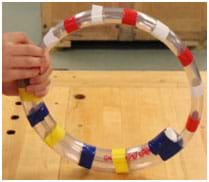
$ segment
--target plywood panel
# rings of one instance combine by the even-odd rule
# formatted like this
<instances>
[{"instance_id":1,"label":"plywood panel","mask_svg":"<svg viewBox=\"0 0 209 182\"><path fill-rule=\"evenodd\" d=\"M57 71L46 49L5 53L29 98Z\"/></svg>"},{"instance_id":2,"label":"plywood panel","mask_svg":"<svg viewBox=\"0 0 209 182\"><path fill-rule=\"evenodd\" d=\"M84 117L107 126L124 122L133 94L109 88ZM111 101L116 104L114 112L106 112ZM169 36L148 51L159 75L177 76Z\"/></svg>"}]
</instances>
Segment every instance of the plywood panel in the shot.
<instances>
[{"instance_id":1,"label":"plywood panel","mask_svg":"<svg viewBox=\"0 0 209 182\"><path fill-rule=\"evenodd\" d=\"M162 3L156 2L158 3L134 3L134 8L147 14L158 19L163 22L173 30L181 39L188 40L201 40L206 39L206 29L205 25L207 25L205 11L206 13L206 3ZM151 36L143 32L140 32L136 31L136 39L153 39Z\"/></svg>"},{"instance_id":2,"label":"plywood panel","mask_svg":"<svg viewBox=\"0 0 209 182\"><path fill-rule=\"evenodd\" d=\"M160 20L166 24L184 40L194 40L201 41L206 39L206 3L150 3L116 2L111 2L107 3L97 3L96 4L105 6L114 7L118 7L135 9L139 11L143 12ZM120 26L118 28L114 25L110 25L104 26L91 27L73 34L66 39L81 40L144 40L154 40L156 39L142 31L134 30L131 28ZM86 2L84 3L42 3L41 7L42 11L42 19L43 33L45 33L49 28L65 18L73 15L79 12L91 9L91 5L96 3ZM105 31L109 29L111 31Z\"/></svg>"}]
</instances>

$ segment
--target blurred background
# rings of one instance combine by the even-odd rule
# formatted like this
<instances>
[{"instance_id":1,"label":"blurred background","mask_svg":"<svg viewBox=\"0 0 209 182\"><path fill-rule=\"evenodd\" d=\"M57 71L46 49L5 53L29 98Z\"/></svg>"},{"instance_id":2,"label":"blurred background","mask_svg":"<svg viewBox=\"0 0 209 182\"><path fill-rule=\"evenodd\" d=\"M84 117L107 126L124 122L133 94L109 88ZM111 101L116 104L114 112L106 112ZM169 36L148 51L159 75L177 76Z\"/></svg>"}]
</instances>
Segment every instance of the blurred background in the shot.
<instances>
[{"instance_id":1,"label":"blurred background","mask_svg":"<svg viewBox=\"0 0 209 182\"><path fill-rule=\"evenodd\" d=\"M122 25L114 25L112 24L86 28L72 34L63 40L56 51L52 55L52 63L54 69L71 70L180 70L182 69L175 57L164 45L146 33L128 26ZM193 2L189 3L143 3L127 2L123 3L119 2L112 2L110 3L97 3L96 4L110 7L124 7L138 10L160 20L170 27L181 39L185 41L186 45L190 47L196 58L197 63L200 70L206 70L207 59L206 50L207 28L207 12L206 3ZM74 2L64 3L42 3L38 2L28 3L22 3L4 2L2 7L3 11L3 32L10 32L19 31L26 32L31 39L37 44L41 42L43 35L47 32L50 27L55 25L60 21L79 12L91 9L91 5L96 3L79 3Z\"/></svg>"}]
</instances>

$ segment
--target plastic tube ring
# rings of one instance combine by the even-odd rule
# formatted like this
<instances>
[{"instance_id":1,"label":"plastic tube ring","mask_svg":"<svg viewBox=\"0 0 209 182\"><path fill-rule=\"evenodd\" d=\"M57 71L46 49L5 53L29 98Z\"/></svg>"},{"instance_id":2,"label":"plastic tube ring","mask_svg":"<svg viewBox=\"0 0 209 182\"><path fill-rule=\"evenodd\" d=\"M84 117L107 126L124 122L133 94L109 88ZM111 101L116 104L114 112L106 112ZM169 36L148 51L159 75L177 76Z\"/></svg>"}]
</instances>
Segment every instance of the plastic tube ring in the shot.
<instances>
[{"instance_id":1,"label":"plastic tube ring","mask_svg":"<svg viewBox=\"0 0 209 182\"><path fill-rule=\"evenodd\" d=\"M25 109L26 114L30 124L43 140L48 145L63 157L67 158L75 162L79 165L88 169L93 169L102 170L108 172L126 173L137 169L141 169L156 163L167 160L176 154L185 147L197 129L201 119L203 102L203 87L200 75L193 56L190 51L176 35L163 23L147 15L137 11L128 9L117 8L96 6L94 5L91 10L79 13L74 16L67 18L54 27L52 27L44 37L41 46L50 50L52 48L63 38L70 33L88 26L92 26L96 24L103 24L112 23L129 25L145 31L149 33L164 43L175 55L186 72L191 90L191 108L184 128L179 135L173 128L167 128L161 131L160 134L149 141L145 144L128 148L120 149L103 149L87 144L76 139L69 134L65 132L63 128L56 123L47 108L43 100L25 92L25 88L28 84L28 80L23 80L19 81L19 93Z\"/></svg>"}]
</instances>

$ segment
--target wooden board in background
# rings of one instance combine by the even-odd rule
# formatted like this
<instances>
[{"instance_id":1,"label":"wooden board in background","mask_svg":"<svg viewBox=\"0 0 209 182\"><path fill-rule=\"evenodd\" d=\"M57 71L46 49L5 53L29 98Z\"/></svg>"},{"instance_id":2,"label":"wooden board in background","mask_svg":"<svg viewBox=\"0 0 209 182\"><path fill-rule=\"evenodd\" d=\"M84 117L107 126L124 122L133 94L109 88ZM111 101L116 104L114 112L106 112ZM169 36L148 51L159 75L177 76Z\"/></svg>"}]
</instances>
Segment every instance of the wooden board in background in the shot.
<instances>
[{"instance_id":1,"label":"wooden board in background","mask_svg":"<svg viewBox=\"0 0 209 182\"><path fill-rule=\"evenodd\" d=\"M130 2L111 2L101 3L96 3L96 4L108 7L116 7L136 9L137 10L143 12L160 20L170 27L182 40L186 40L188 45L192 45L197 47L202 45L203 46L206 39L207 29L207 8L206 3L186 2L187 3L177 2L168 3L152 2L136 2L138 3ZM129 26L119 25L120 26L112 25L100 25L96 27L89 27L78 31L66 37L64 40L68 42L72 41L99 40L108 40L131 41L135 40L140 41L144 41L157 40L152 36L151 36L145 32L135 29ZM42 30L43 34L47 32L48 29L67 17L72 16L79 12L91 9L93 2L89 2L81 3L75 2L65 3L62 2L58 3L41 3L42 25Z\"/></svg>"}]
</instances>

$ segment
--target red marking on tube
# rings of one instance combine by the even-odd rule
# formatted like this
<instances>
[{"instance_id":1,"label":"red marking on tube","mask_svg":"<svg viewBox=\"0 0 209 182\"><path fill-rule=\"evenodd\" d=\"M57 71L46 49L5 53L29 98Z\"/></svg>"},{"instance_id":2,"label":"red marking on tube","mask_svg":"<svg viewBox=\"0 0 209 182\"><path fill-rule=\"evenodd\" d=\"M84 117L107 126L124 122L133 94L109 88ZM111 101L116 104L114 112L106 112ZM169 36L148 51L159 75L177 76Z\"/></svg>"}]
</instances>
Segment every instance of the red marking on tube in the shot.
<instances>
[{"instance_id":1,"label":"red marking on tube","mask_svg":"<svg viewBox=\"0 0 209 182\"><path fill-rule=\"evenodd\" d=\"M143 148L139 151L133 152L126 154L126 159L127 161L131 161L136 160L136 159L145 157L146 155L150 155L150 151L149 147L145 147ZM104 161L112 161L112 156L108 155L104 155Z\"/></svg>"},{"instance_id":2,"label":"red marking on tube","mask_svg":"<svg viewBox=\"0 0 209 182\"><path fill-rule=\"evenodd\" d=\"M146 147L142 149L139 154L141 157L145 157L143 156L148 155L150 154L150 150L149 147Z\"/></svg>"},{"instance_id":3,"label":"red marking on tube","mask_svg":"<svg viewBox=\"0 0 209 182\"><path fill-rule=\"evenodd\" d=\"M131 152L133 153L128 153L126 156L126 160L131 161L132 160L136 160L138 156L138 152Z\"/></svg>"},{"instance_id":4,"label":"red marking on tube","mask_svg":"<svg viewBox=\"0 0 209 182\"><path fill-rule=\"evenodd\" d=\"M122 22L123 24L134 25L135 26L136 25L137 15L137 11L132 10L128 9L124 9L123 12Z\"/></svg>"},{"instance_id":5,"label":"red marking on tube","mask_svg":"<svg viewBox=\"0 0 209 182\"><path fill-rule=\"evenodd\" d=\"M193 59L193 56L191 52L187 47L184 51L183 53L182 51L182 53L178 55L178 59L179 59L181 63L184 67L187 66L192 63Z\"/></svg>"},{"instance_id":6,"label":"red marking on tube","mask_svg":"<svg viewBox=\"0 0 209 182\"><path fill-rule=\"evenodd\" d=\"M200 122L199 120L195 119L193 119L190 115L187 120L186 127L187 130L191 132L195 132L198 127L198 126Z\"/></svg>"},{"instance_id":7,"label":"red marking on tube","mask_svg":"<svg viewBox=\"0 0 209 182\"><path fill-rule=\"evenodd\" d=\"M78 29L79 29L79 27L76 21L75 17L72 17L68 18L64 20L64 24L65 30L69 33L74 31Z\"/></svg>"},{"instance_id":8,"label":"red marking on tube","mask_svg":"<svg viewBox=\"0 0 209 182\"><path fill-rule=\"evenodd\" d=\"M112 157L108 155L104 155L104 161L112 161Z\"/></svg>"}]
</instances>

